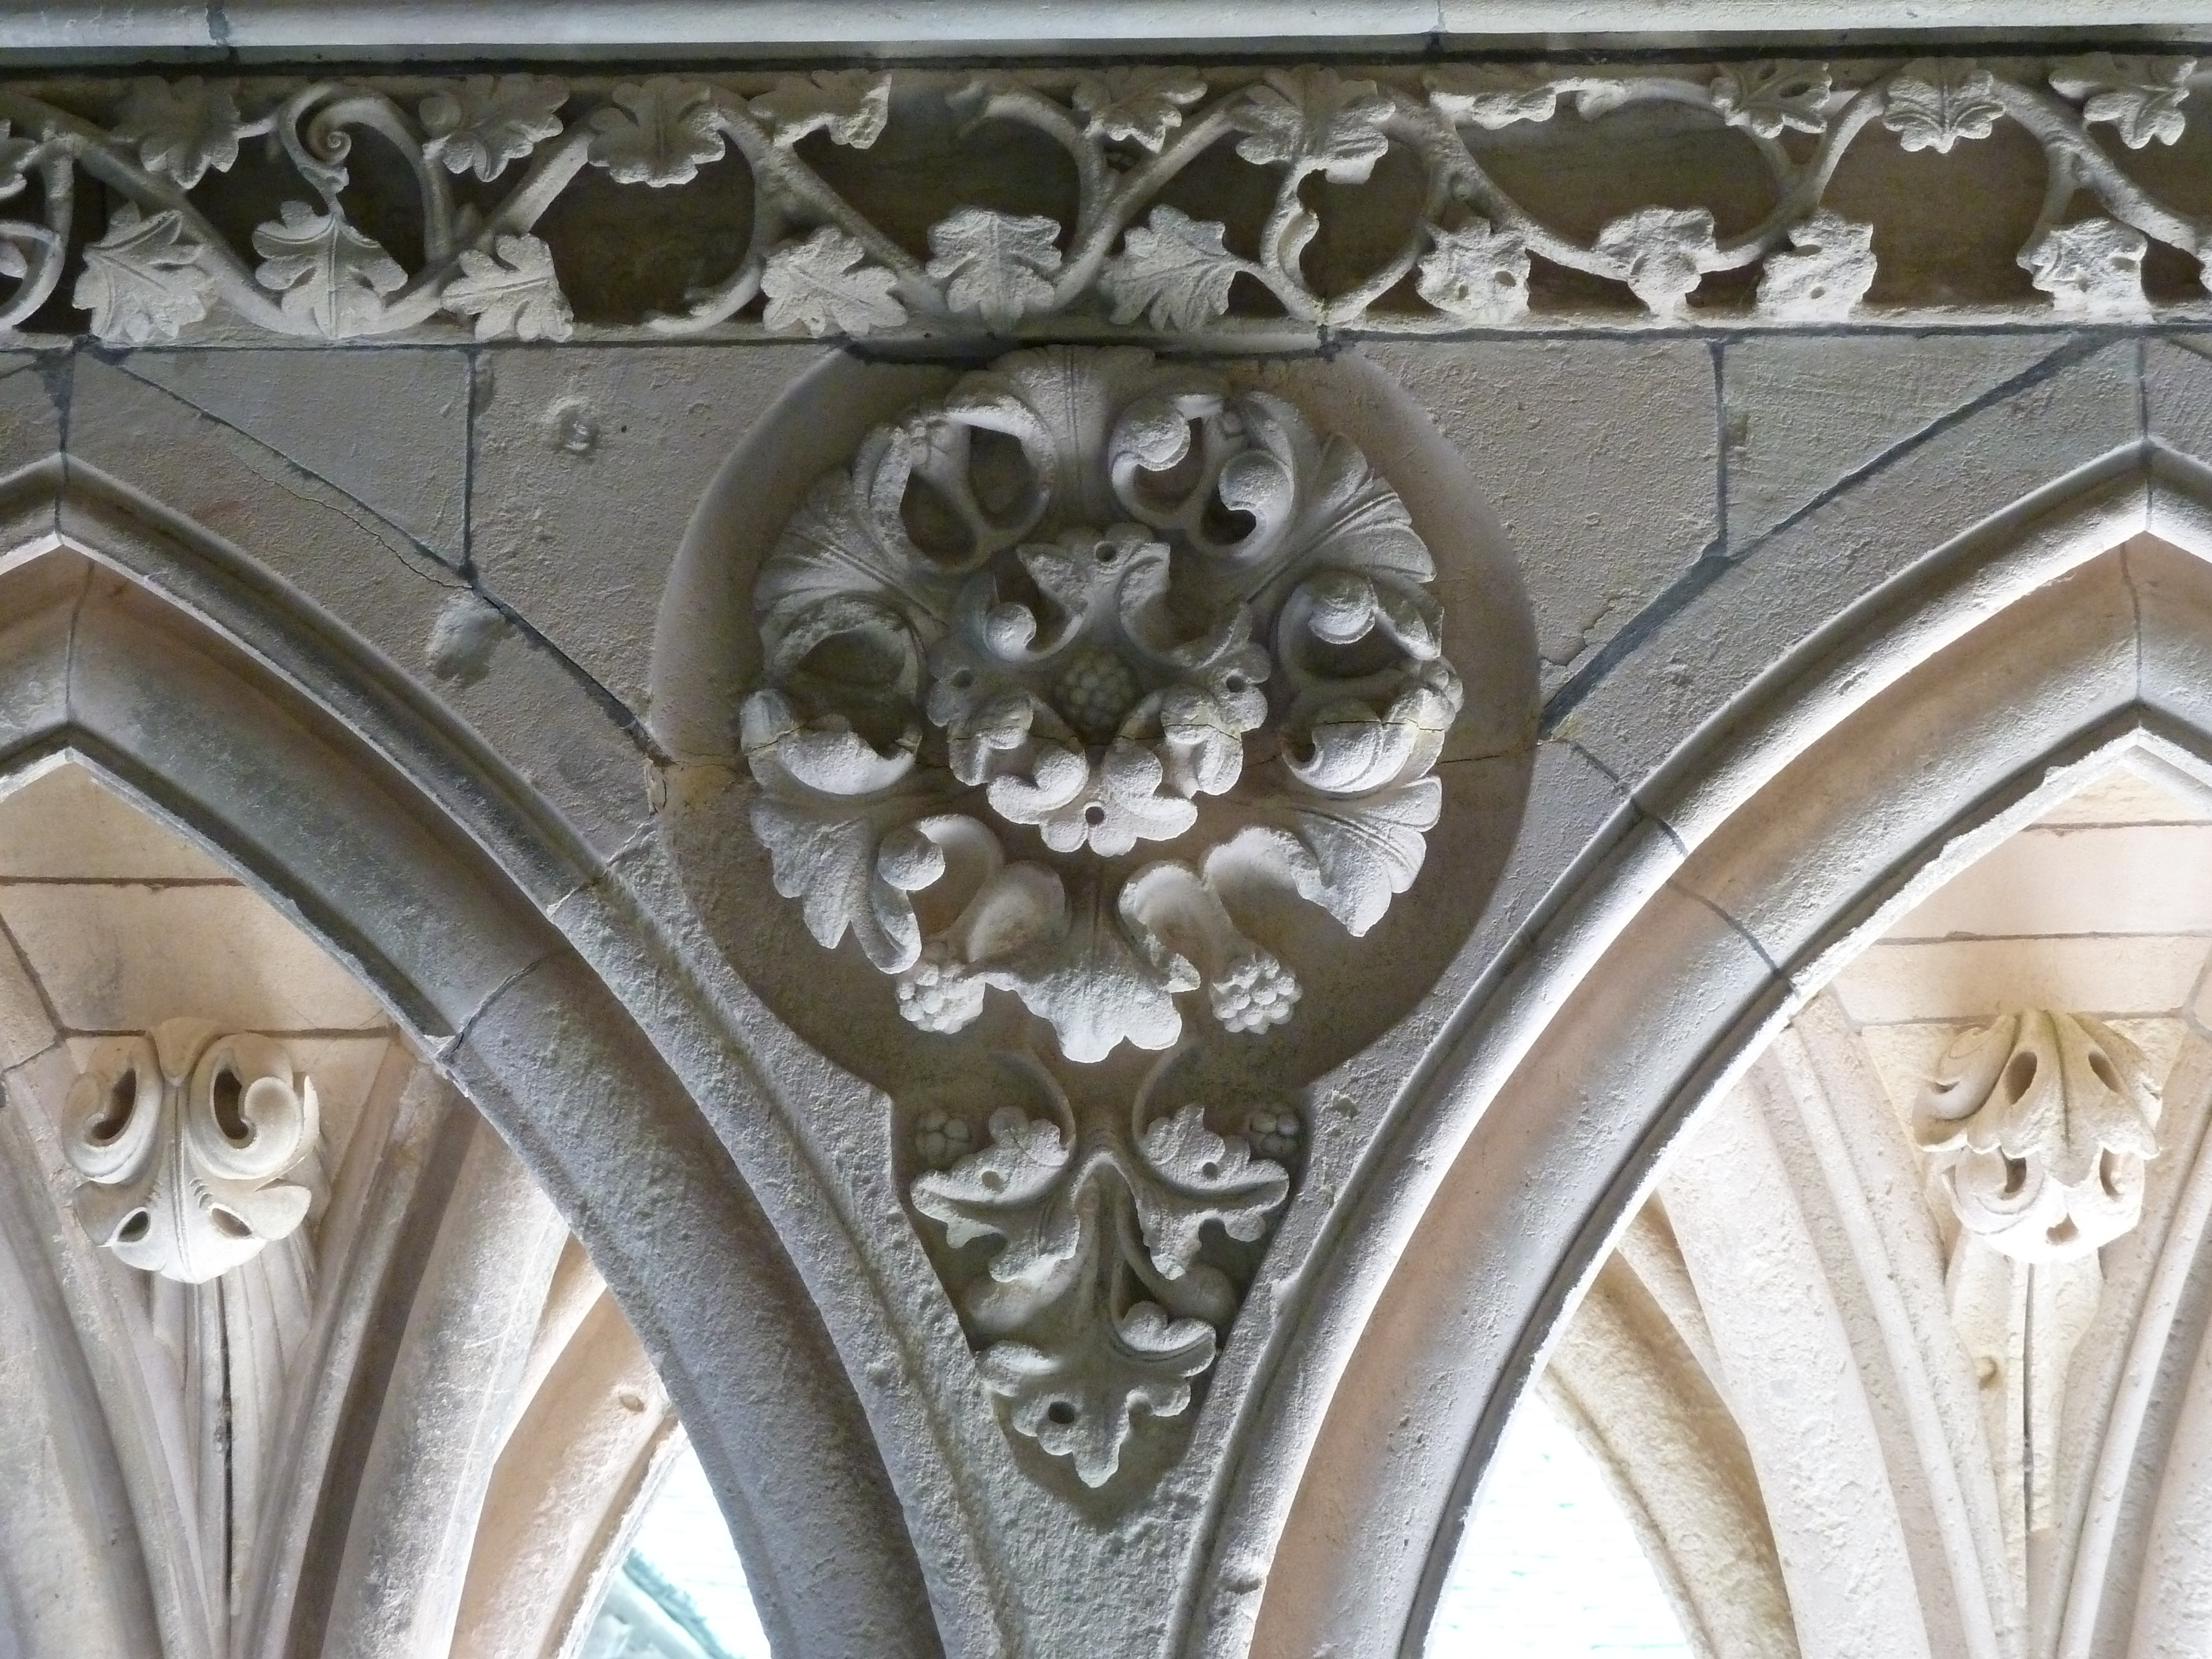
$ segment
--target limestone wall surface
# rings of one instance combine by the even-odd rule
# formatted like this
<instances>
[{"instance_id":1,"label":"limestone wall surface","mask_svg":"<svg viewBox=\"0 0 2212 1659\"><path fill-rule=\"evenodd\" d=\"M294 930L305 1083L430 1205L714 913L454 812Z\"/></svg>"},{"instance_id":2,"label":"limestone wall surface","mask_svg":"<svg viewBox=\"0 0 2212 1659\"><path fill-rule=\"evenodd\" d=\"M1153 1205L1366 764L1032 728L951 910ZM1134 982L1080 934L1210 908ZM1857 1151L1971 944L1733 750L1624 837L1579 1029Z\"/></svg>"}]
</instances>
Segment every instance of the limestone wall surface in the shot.
<instances>
[{"instance_id":1,"label":"limestone wall surface","mask_svg":"<svg viewBox=\"0 0 2212 1659\"><path fill-rule=\"evenodd\" d=\"M2129 757L2210 777L2212 373L2194 60L2113 53L2046 60L1269 69L788 76L102 81L10 86L1 158L38 212L0 231L27 286L0 371L0 768L25 805L59 757L129 792L276 908L520 1160L512 1193L489 1139L456 1173L513 1210L495 1237L441 1233L416 1307L516 1296L482 1363L522 1375L567 1224L617 1303L722 1495L780 1654L1293 1656L1412 1653L1487 1448L1689 1123L1863 947L1989 845ZM382 1579L428 1550L398 1501L326 1539L323 1597L254 1651L417 1655L568 1636L497 1602L574 1583L489 1533L428 1614ZM555 1447L489 1470L510 1425L480 1403L479 1443L369 1437L352 1475L366 1488L596 1479ZM1702 1286L1726 1281L1729 1143L1708 1133L1678 1167ZM437 1413L479 1378L404 1329L390 1386ZM1882 1556L1885 1630L1909 1619L1910 1539ZM71 1086L45 1036L9 1074L9 1091ZM1001 122L997 158L963 173L960 118ZM605 1430L627 1480L663 1419ZM3 884L0 919L37 942L40 894ZM144 1588L102 1601L122 1632L159 1623ZM586 1362L635 1389L639 1360L611 1335ZM1178 184L1161 159L1207 121Z\"/></svg>"}]
</instances>

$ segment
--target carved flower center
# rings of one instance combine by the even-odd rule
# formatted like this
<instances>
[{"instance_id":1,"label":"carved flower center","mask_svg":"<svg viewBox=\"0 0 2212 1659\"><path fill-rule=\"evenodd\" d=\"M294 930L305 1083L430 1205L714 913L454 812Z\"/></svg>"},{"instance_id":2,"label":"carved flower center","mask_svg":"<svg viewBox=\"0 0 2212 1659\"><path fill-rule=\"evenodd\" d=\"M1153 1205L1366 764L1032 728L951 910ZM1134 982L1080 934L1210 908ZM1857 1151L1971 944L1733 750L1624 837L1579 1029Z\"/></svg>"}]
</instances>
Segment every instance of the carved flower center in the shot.
<instances>
[{"instance_id":1,"label":"carved flower center","mask_svg":"<svg viewBox=\"0 0 2212 1659\"><path fill-rule=\"evenodd\" d=\"M1085 647L1079 649L1054 684L1054 702L1070 724L1089 744L1103 744L1111 740L1124 717L1139 699L1142 691L1133 671L1115 654L1100 647ZM1109 550L1101 547L1101 562Z\"/></svg>"}]
</instances>

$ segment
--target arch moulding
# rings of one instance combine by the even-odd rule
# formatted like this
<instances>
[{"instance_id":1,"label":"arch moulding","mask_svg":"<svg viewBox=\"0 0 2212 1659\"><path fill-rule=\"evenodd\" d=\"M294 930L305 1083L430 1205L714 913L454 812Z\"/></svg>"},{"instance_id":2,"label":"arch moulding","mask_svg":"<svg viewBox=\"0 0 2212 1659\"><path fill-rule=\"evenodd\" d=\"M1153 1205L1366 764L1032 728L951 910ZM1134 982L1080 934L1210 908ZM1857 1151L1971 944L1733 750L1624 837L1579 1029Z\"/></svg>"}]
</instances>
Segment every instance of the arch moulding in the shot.
<instances>
[{"instance_id":1,"label":"arch moulding","mask_svg":"<svg viewBox=\"0 0 2212 1659\"><path fill-rule=\"evenodd\" d=\"M362 980L513 1147L588 1250L659 1370L732 1522L763 1623L780 1654L935 1653L935 1620L871 1430L808 1286L711 1121L594 963L562 930L581 925L604 952L624 927L594 895L605 863L476 738L416 689L399 682L348 629L290 592L239 550L86 467L56 457L8 480L0 542L0 789L12 789L60 760L74 760L219 855ZM724 1098L743 1064L724 1056ZM632 959L652 951L631 934Z\"/></svg>"},{"instance_id":2,"label":"arch moulding","mask_svg":"<svg viewBox=\"0 0 2212 1659\"><path fill-rule=\"evenodd\" d=\"M1741 1074L1770 1038L1856 951L1958 870L2089 778L2136 754L2199 790L2212 783L2212 712L2203 668L2212 643L2212 477L2196 459L2145 441L2056 482L1866 592L1736 696L1636 792L1538 912L1410 1084L1357 1206L1335 1240L1233 1486L1211 1573L1216 1588L1276 1538L1250 1651L1419 1656L1468 1498L1553 1339L1689 1119ZM2087 1565L2076 1568L2076 1595L2098 1589ZM1217 1626L1208 1654L1238 1651Z\"/></svg>"}]
</instances>

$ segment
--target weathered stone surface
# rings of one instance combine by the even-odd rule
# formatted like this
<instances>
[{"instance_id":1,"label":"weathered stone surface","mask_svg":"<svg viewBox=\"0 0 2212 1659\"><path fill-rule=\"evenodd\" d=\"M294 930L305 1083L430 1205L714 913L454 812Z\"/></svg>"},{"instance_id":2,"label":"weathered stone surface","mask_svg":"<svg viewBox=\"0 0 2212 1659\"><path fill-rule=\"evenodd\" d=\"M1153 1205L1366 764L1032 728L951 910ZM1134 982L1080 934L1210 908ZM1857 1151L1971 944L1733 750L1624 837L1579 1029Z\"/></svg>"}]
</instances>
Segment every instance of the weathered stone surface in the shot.
<instances>
[{"instance_id":1,"label":"weathered stone surface","mask_svg":"<svg viewBox=\"0 0 2212 1659\"><path fill-rule=\"evenodd\" d=\"M458 349L314 351L269 350L219 354L147 351L131 354L122 367L290 459L301 471L350 496L448 563L459 567L466 555L465 487L468 469L470 358Z\"/></svg>"},{"instance_id":2,"label":"weathered stone surface","mask_svg":"<svg viewBox=\"0 0 2212 1659\"><path fill-rule=\"evenodd\" d=\"M1966 419L1975 404L2046 362L2069 337L2056 333L1764 337L1729 343L1722 350L1722 403L1726 436L1727 539L1730 552L1740 552L1889 456L1928 441L1936 424Z\"/></svg>"},{"instance_id":3,"label":"weathered stone surface","mask_svg":"<svg viewBox=\"0 0 2212 1659\"><path fill-rule=\"evenodd\" d=\"M0 878L61 878L154 882L234 880L234 872L163 824L129 806L82 767L61 765L29 781L6 797L0 815L21 823L38 823L40 831L0 838Z\"/></svg>"},{"instance_id":4,"label":"weathered stone surface","mask_svg":"<svg viewBox=\"0 0 2212 1659\"><path fill-rule=\"evenodd\" d=\"M542 641L517 629L404 532L261 442L121 369L88 359L79 363L72 404L70 453L238 547L310 604L365 640L395 669L442 698L602 855L629 841L647 813L641 748L582 674Z\"/></svg>"},{"instance_id":5,"label":"weathered stone surface","mask_svg":"<svg viewBox=\"0 0 2212 1659\"><path fill-rule=\"evenodd\" d=\"M1678 591L1650 620L1635 649L1555 720L1555 731L1577 741L1632 788L1641 784L1704 720L1832 620L1939 549L2043 492L2062 493L2062 481L2135 442L2142 428L2134 347L2123 343L2100 348L1903 448L1741 560L1713 568L1712 580Z\"/></svg>"},{"instance_id":6,"label":"weathered stone surface","mask_svg":"<svg viewBox=\"0 0 2212 1659\"><path fill-rule=\"evenodd\" d=\"M79 890L33 884L0 888L0 915L45 982L66 990L57 1009L65 1026L90 1030L148 1030L172 1015L175 986L191 985L197 1015L243 1030L382 1026L386 1017L374 998L314 945L257 898L233 886L149 889L134 885Z\"/></svg>"},{"instance_id":7,"label":"weathered stone surface","mask_svg":"<svg viewBox=\"0 0 2212 1659\"><path fill-rule=\"evenodd\" d=\"M2179 335L2146 340L2142 344L2144 384L2144 412L2149 437L2201 465L2212 465L2212 412L2208 412L2205 385L2212 377L2212 336Z\"/></svg>"},{"instance_id":8,"label":"weathered stone surface","mask_svg":"<svg viewBox=\"0 0 2212 1659\"><path fill-rule=\"evenodd\" d=\"M473 556L487 585L635 713L644 714L652 640L667 574L699 501L739 441L784 392L824 354L819 347L792 346L566 351L494 350L479 357L473 508Z\"/></svg>"},{"instance_id":9,"label":"weathered stone surface","mask_svg":"<svg viewBox=\"0 0 2212 1659\"><path fill-rule=\"evenodd\" d=\"M1769 63L1748 33L1717 60L1151 63L755 69L729 59L337 77L99 75L0 88L0 193L31 168L0 232L0 1367L39 1356L0 1473L45 1484L0 1530L0 1650L369 1654L452 1645L496 1657L572 1636L667 1409L685 1413L780 1655L1229 1659L1399 1655L1494 1433L1602 1261L1656 1363L1583 1401L1611 1445L1668 1389L1668 1447L1629 1467L1681 1607L1761 1611L1686 1633L1719 1659L2201 1649L2212 1388L2195 1383L2207 916L2195 844L2212 790L2212 382L2197 247L2212 73L2161 51ZM114 1031L201 1012L295 1032L326 1105L313 1214L199 1301L125 1284L81 1224L56 1104ZM2071 1277L2017 1280L1979 1244L2007 1192L1930 1211L1927 1176L1964 1166L1914 1110L1970 1020L2024 1003L2126 1040L2170 1085L2129 1097L2159 1141L2027 1123L2036 1170L2093 1208L2105 1153L2146 1221L2086 1244L2015 1231ZM2071 787L2131 767L2183 791L2174 821L2067 819L1966 866ZM214 855L121 826L55 765L67 745ZM472 1294L455 1297L439 1242L473 1226ZM1136 412L1099 385L1144 373L1176 394ZM862 486L839 522L801 509L822 479ZM1692 1457L1729 1492L1686 1500L1665 1465ZM1022 695L963 709L979 663ZM1223 544L1289 528L1246 565Z\"/></svg>"},{"instance_id":10,"label":"weathered stone surface","mask_svg":"<svg viewBox=\"0 0 2212 1659\"><path fill-rule=\"evenodd\" d=\"M1699 343L1584 340L1369 345L1362 349L1406 387L1461 453L1511 545L1533 610L1546 694L1711 548L1718 534L1716 381L1712 350Z\"/></svg>"},{"instance_id":11,"label":"weathered stone surface","mask_svg":"<svg viewBox=\"0 0 2212 1659\"><path fill-rule=\"evenodd\" d=\"M0 942L0 1066L12 1067L46 1048L57 1039L58 1030L21 952Z\"/></svg>"},{"instance_id":12,"label":"weathered stone surface","mask_svg":"<svg viewBox=\"0 0 2212 1659\"><path fill-rule=\"evenodd\" d=\"M64 418L62 404L66 396L66 362L60 354L0 353L0 477L48 459L59 451Z\"/></svg>"}]
</instances>

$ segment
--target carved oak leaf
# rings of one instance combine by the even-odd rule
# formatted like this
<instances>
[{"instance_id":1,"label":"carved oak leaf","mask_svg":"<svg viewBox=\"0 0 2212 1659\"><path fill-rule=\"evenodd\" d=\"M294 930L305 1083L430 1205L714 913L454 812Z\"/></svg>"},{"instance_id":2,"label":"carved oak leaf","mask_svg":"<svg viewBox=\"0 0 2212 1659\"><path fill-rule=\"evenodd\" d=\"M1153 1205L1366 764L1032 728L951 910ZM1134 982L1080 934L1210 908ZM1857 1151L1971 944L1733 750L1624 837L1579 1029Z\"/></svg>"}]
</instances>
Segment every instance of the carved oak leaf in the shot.
<instances>
[{"instance_id":1,"label":"carved oak leaf","mask_svg":"<svg viewBox=\"0 0 2212 1659\"><path fill-rule=\"evenodd\" d=\"M954 311L978 316L992 329L1005 331L1024 315L1050 307L1054 295L1049 277L1063 263L1057 240L1062 228L1056 220L1039 216L1015 216L980 209L964 207L930 228L928 238L933 255L926 268L930 277L945 285L946 300Z\"/></svg>"},{"instance_id":2,"label":"carved oak leaf","mask_svg":"<svg viewBox=\"0 0 2212 1659\"><path fill-rule=\"evenodd\" d=\"M777 143L790 147L814 131L826 131L833 143L858 149L872 147L888 123L890 76L887 72L857 70L821 70L780 77L769 92L752 98L748 107L755 117L769 124Z\"/></svg>"},{"instance_id":3,"label":"carved oak leaf","mask_svg":"<svg viewBox=\"0 0 2212 1659\"><path fill-rule=\"evenodd\" d=\"M920 927L906 891L885 878L881 867L882 838L878 827L863 811L761 793L753 800L750 817L754 830L770 856L773 878L779 894L802 901L802 915L811 934L826 948L835 948L849 927L871 963L883 973L899 973L915 963L921 951Z\"/></svg>"},{"instance_id":4,"label":"carved oak leaf","mask_svg":"<svg viewBox=\"0 0 2212 1659\"><path fill-rule=\"evenodd\" d=\"M711 88L678 76L655 76L643 82L618 84L611 93L612 105L592 113L589 159L619 183L643 183L656 188L686 183L696 178L699 166L720 159L726 143Z\"/></svg>"},{"instance_id":5,"label":"carved oak leaf","mask_svg":"<svg viewBox=\"0 0 2212 1659\"><path fill-rule=\"evenodd\" d=\"M1316 171L1334 183L1364 183L1389 147L1385 125L1395 106L1370 80L1345 80L1331 69L1306 68L1296 70L1270 70L1231 118L1234 125L1247 135L1237 143L1237 154L1252 164L1287 166L1297 178Z\"/></svg>"},{"instance_id":6,"label":"carved oak leaf","mask_svg":"<svg viewBox=\"0 0 2212 1659\"><path fill-rule=\"evenodd\" d=\"M1204 1225L1217 1222L1231 1238L1249 1243L1264 1236L1271 1216L1288 1197L1289 1177L1281 1164L1254 1156L1243 1138L1219 1136L1205 1125L1201 1107L1194 1103L1148 1125L1139 1143L1139 1168L1127 1172L1145 1242L1155 1267L1170 1280L1184 1276L1196 1259Z\"/></svg>"},{"instance_id":7,"label":"carved oak leaf","mask_svg":"<svg viewBox=\"0 0 2212 1659\"><path fill-rule=\"evenodd\" d=\"M1492 70L1467 66L1454 66L1431 72L1425 79L1432 107L1456 125L1474 125L1487 130L1499 130L1522 122L1544 122L1552 119L1558 109L1558 88L1554 83Z\"/></svg>"},{"instance_id":8,"label":"carved oak leaf","mask_svg":"<svg viewBox=\"0 0 2212 1659\"><path fill-rule=\"evenodd\" d=\"M1425 831L1434 826L1441 807L1441 786L1434 777L1425 777L1374 795L1345 801L1311 797L1292 807L1295 834L1264 827L1242 830L1228 848L1271 862L1287 875L1301 896L1327 910L1355 937L1363 936L1386 914L1393 896L1408 889L1425 859Z\"/></svg>"},{"instance_id":9,"label":"carved oak leaf","mask_svg":"<svg viewBox=\"0 0 2212 1659\"><path fill-rule=\"evenodd\" d=\"M240 121L235 100L238 82L228 79L209 82L191 76L173 83L153 78L136 80L124 100L115 130L116 137L137 143L140 163L150 172L167 173L182 190L193 189L209 170L228 171L238 159Z\"/></svg>"},{"instance_id":10,"label":"carved oak leaf","mask_svg":"<svg viewBox=\"0 0 2212 1659\"><path fill-rule=\"evenodd\" d=\"M1888 84L1882 125L1899 135L1901 148L1910 152L1930 149L1945 155L1960 140L1988 138L2005 112L1990 72L1969 61L1923 58L1907 64Z\"/></svg>"},{"instance_id":11,"label":"carved oak leaf","mask_svg":"<svg viewBox=\"0 0 2212 1659\"><path fill-rule=\"evenodd\" d=\"M471 248L459 255L462 275L448 282L440 296L442 308L475 319L474 331L477 339L567 340L573 333L573 313L558 283L550 247L536 236L524 234L497 237L493 254Z\"/></svg>"},{"instance_id":12,"label":"carved oak leaf","mask_svg":"<svg viewBox=\"0 0 2212 1659\"><path fill-rule=\"evenodd\" d=\"M512 73L497 76L478 75L431 93L419 105L419 115L428 137L422 147L424 156L437 160L455 175L469 172L485 182L499 177L509 161L525 159L544 141L557 136L564 128L559 112L569 95L567 85L555 77Z\"/></svg>"},{"instance_id":13,"label":"carved oak leaf","mask_svg":"<svg viewBox=\"0 0 2212 1659\"><path fill-rule=\"evenodd\" d=\"M908 314L893 293L896 279L891 271L867 263L867 251L860 240L836 227L822 227L803 242L781 243L769 254L760 286L768 301L763 320L771 331L787 331L802 328L816 337L834 333L858 337L902 325Z\"/></svg>"},{"instance_id":14,"label":"carved oak leaf","mask_svg":"<svg viewBox=\"0 0 2212 1659\"><path fill-rule=\"evenodd\" d=\"M2033 286L2052 295L2055 309L2063 315L2089 318L2126 318L2145 315L2148 307L2142 287L2142 264L2148 245L2142 233L2107 218L2094 218L2053 228L2021 252L2017 262L2030 272Z\"/></svg>"},{"instance_id":15,"label":"carved oak leaf","mask_svg":"<svg viewBox=\"0 0 2212 1659\"><path fill-rule=\"evenodd\" d=\"M1620 266L1620 276L1656 317L1671 318L1684 314L1688 294L1698 286L1704 273L1719 265L1713 218L1710 210L1654 208L1638 210L1605 226L1594 241L1595 251Z\"/></svg>"},{"instance_id":16,"label":"carved oak leaf","mask_svg":"<svg viewBox=\"0 0 2212 1659\"><path fill-rule=\"evenodd\" d=\"M1073 104L1086 118L1085 136L1096 139L1133 141L1155 154L1163 149L1170 132L1182 123L1183 110L1200 102L1206 95L1206 82L1189 68L1114 67L1076 75L1073 88Z\"/></svg>"},{"instance_id":17,"label":"carved oak leaf","mask_svg":"<svg viewBox=\"0 0 2212 1659\"><path fill-rule=\"evenodd\" d=\"M1128 324L1146 313L1153 328L1194 332L1226 311L1234 278L1253 267L1224 247L1225 226L1217 222L1198 222L1172 206L1155 206L1146 226L1128 229L1122 254L1107 263L1099 276L1100 288L1113 303L1113 321Z\"/></svg>"},{"instance_id":18,"label":"carved oak leaf","mask_svg":"<svg viewBox=\"0 0 2212 1659\"><path fill-rule=\"evenodd\" d=\"M1810 134L1821 133L1827 125L1826 106L1832 90L1832 76L1826 65L1789 60L1755 66L1742 73L1725 70L1709 84L1714 107L1728 124L1772 140L1786 129Z\"/></svg>"},{"instance_id":19,"label":"carved oak leaf","mask_svg":"<svg viewBox=\"0 0 2212 1659\"><path fill-rule=\"evenodd\" d=\"M1787 321L1832 321L1847 317L1863 300L1877 274L1876 256L1871 252L1872 225L1849 221L1824 210L1790 230L1790 238L1796 252L1769 255L1757 291L1757 307L1762 315Z\"/></svg>"},{"instance_id":20,"label":"carved oak leaf","mask_svg":"<svg viewBox=\"0 0 2212 1659\"><path fill-rule=\"evenodd\" d=\"M2197 63L2194 58L2158 58L2097 52L2061 62L2050 70L2050 84L2063 95L2082 103L2083 122L2113 124L2128 149L2141 149L2154 141L2171 146L2182 137L2188 119L2182 108Z\"/></svg>"},{"instance_id":21,"label":"carved oak leaf","mask_svg":"<svg viewBox=\"0 0 2212 1659\"><path fill-rule=\"evenodd\" d=\"M1073 1200L1081 1181L1069 1178L1073 1148L1059 1126L1045 1119L1029 1117L1017 1108L1005 1107L994 1113L988 1124L993 1144L957 1161L946 1170L923 1174L914 1182L910 1195L918 1212L944 1224L947 1243L956 1248L980 1239L997 1238L1005 1242L988 1263L992 1279L1007 1284L1039 1284L1074 1255L1081 1244L1081 1228Z\"/></svg>"},{"instance_id":22,"label":"carved oak leaf","mask_svg":"<svg viewBox=\"0 0 2212 1659\"><path fill-rule=\"evenodd\" d=\"M1510 322L1527 313L1530 261L1525 241L1516 231L1495 229L1487 221L1476 219L1450 232L1429 227L1433 247L1418 266L1416 287L1420 297L1447 315L1473 323L1492 324Z\"/></svg>"},{"instance_id":23,"label":"carved oak leaf","mask_svg":"<svg viewBox=\"0 0 2212 1659\"><path fill-rule=\"evenodd\" d=\"M136 205L126 203L117 207L101 239L84 249L84 264L72 293L73 304L92 313L91 331L106 344L138 346L174 340L184 327L205 317L210 276L197 264L203 246L185 230L181 215L173 209L143 219Z\"/></svg>"},{"instance_id":24,"label":"carved oak leaf","mask_svg":"<svg viewBox=\"0 0 2212 1659\"><path fill-rule=\"evenodd\" d=\"M406 281L404 271L377 242L349 224L337 209L321 215L298 200L282 204L282 222L264 222L253 232L253 246L264 259L255 273L262 286L280 293L286 313L308 319L325 336L339 339L367 331L383 313L382 295L398 290Z\"/></svg>"},{"instance_id":25,"label":"carved oak leaf","mask_svg":"<svg viewBox=\"0 0 2212 1659\"><path fill-rule=\"evenodd\" d=\"M1164 1418L1181 1414L1190 1404L1189 1378L1205 1371L1212 1364L1217 1338L1212 1327L1197 1319L1173 1318L1156 1304L1139 1301L1117 1319L1109 1308L1077 1322L1078 1341L1051 1354L1024 1343L1001 1341L987 1351L978 1363L987 1387L1011 1401L1010 1414L1015 1431L1035 1438L1048 1455L1071 1458L1079 1480L1095 1489L1114 1476L1138 1406Z\"/></svg>"}]
</instances>

